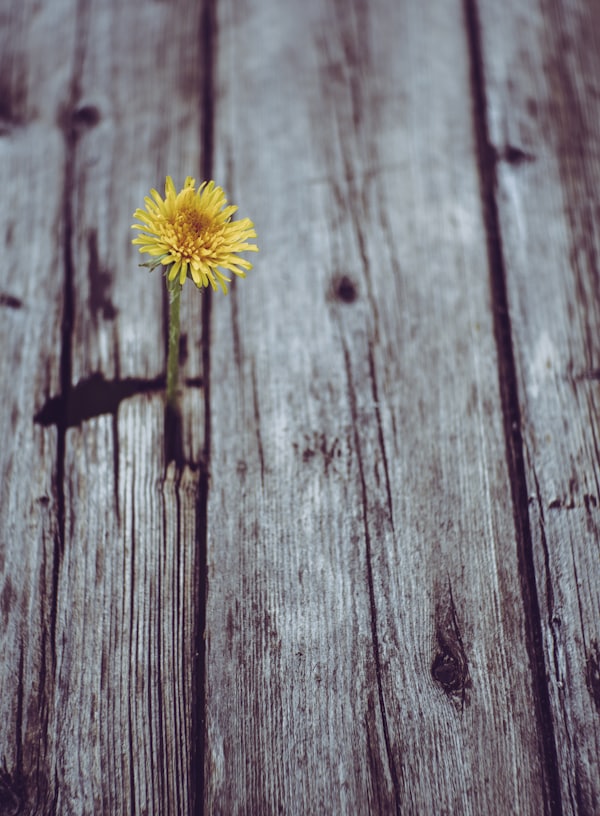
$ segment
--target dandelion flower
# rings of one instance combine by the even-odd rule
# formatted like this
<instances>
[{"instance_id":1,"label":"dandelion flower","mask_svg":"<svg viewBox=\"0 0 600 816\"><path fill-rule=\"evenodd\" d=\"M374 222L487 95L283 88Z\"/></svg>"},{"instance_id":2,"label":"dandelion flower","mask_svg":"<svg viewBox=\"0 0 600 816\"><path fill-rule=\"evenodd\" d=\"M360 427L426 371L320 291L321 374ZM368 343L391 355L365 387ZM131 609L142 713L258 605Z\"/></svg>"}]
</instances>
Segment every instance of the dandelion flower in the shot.
<instances>
[{"instance_id":1,"label":"dandelion flower","mask_svg":"<svg viewBox=\"0 0 600 816\"><path fill-rule=\"evenodd\" d=\"M202 183L197 190L194 178L187 177L183 189L177 193L172 178L167 176L165 186L165 199L153 188L150 197L145 198L145 209L137 209L133 216L142 223L131 225L141 233L131 242L139 247L139 252L148 254L155 259L146 265L153 269L160 265L165 266L165 274L171 285L182 284L189 277L198 288L211 287L216 290L220 287L227 294L227 284L232 280L224 273L228 271L242 278L253 265L238 254L247 251L258 251L258 247L248 240L256 237L253 222L247 218L231 222L231 218L238 208L234 206L228 206L224 191L212 181Z\"/></svg>"}]
</instances>

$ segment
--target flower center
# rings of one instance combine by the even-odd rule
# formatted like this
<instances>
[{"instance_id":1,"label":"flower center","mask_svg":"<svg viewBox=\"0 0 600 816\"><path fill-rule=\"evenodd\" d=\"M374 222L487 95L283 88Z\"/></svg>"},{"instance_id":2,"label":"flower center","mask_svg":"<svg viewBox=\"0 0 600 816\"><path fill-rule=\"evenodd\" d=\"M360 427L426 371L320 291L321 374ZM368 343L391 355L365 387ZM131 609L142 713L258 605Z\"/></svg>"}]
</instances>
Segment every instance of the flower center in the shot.
<instances>
[{"instance_id":1,"label":"flower center","mask_svg":"<svg viewBox=\"0 0 600 816\"><path fill-rule=\"evenodd\" d=\"M172 253L184 260L188 261L205 253L211 246L215 231L215 226L212 219L194 209L182 209L170 220L165 231L165 237L171 248Z\"/></svg>"},{"instance_id":2,"label":"flower center","mask_svg":"<svg viewBox=\"0 0 600 816\"><path fill-rule=\"evenodd\" d=\"M211 225L211 220L202 214L199 213L195 210L185 210L177 216L178 225L183 235L197 237L206 231Z\"/></svg>"}]
</instances>

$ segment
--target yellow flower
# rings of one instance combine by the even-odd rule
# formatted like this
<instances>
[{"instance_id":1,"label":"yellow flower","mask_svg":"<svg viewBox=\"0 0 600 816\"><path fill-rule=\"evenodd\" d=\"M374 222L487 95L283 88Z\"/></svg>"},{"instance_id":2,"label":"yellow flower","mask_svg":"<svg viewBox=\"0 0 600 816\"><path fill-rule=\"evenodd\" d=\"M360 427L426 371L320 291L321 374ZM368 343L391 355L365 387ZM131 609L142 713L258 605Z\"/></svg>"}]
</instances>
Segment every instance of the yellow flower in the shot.
<instances>
[{"instance_id":1,"label":"yellow flower","mask_svg":"<svg viewBox=\"0 0 600 816\"><path fill-rule=\"evenodd\" d=\"M169 281L178 280L182 286L188 276L200 288L211 286L216 291L218 283L226 294L229 280L222 270L228 270L241 277L245 277L245 270L252 269L252 264L237 254L246 251L258 251L258 247L247 240L257 237L253 223L247 218L232 222L231 218L237 207L229 206L223 190L212 181L202 183L196 192L194 179L188 176L182 190L178 193L169 175L166 179L164 201L155 189L151 190L152 198L145 197L145 209L137 209L133 216L143 223L131 227L142 231L131 243L139 245L139 251L153 256L155 260L147 264L152 269L160 265L167 267L165 271Z\"/></svg>"}]
</instances>

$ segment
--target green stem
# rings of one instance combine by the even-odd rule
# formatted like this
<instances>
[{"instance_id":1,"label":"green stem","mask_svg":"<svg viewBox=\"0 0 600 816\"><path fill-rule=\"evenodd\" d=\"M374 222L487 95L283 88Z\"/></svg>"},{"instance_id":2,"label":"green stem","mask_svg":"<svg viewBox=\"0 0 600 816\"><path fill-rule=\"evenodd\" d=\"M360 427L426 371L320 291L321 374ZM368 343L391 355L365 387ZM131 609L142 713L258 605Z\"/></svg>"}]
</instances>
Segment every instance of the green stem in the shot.
<instances>
[{"instance_id":1,"label":"green stem","mask_svg":"<svg viewBox=\"0 0 600 816\"><path fill-rule=\"evenodd\" d=\"M177 281L172 283L167 280L167 287L169 294L169 304L170 302L169 317L168 350L167 373L167 405L177 411L178 406L177 391L179 368L180 311L180 299L182 287Z\"/></svg>"}]
</instances>

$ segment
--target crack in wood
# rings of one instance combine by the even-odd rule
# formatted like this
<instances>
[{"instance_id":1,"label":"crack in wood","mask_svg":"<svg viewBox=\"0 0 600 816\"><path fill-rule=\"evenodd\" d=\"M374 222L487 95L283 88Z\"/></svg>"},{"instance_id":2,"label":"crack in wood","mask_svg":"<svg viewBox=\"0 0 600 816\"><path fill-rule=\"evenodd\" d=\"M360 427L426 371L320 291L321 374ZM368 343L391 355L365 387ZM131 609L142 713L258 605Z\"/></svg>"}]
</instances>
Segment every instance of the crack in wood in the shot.
<instances>
[{"instance_id":1,"label":"crack in wood","mask_svg":"<svg viewBox=\"0 0 600 816\"><path fill-rule=\"evenodd\" d=\"M114 492L114 499L117 523L120 527L121 520L120 497L120 470L119 466L120 456L120 449L117 414L115 411L112 416L112 431L113 453Z\"/></svg>"},{"instance_id":2,"label":"crack in wood","mask_svg":"<svg viewBox=\"0 0 600 816\"><path fill-rule=\"evenodd\" d=\"M551 816L562 816L563 811L557 748L546 671L540 607L537 591L531 529L529 521L527 486L525 472L518 389L506 284L506 273L496 194L496 153L488 132L488 106L481 40L481 31L476 0L463 0L463 9L470 63L470 81L473 122L473 133L479 174L480 196L486 234L491 293L494 305L493 322L496 345L507 464L511 489L521 589L526 628L526 641L531 663L536 704L536 715L541 741L540 747L546 786L546 803Z\"/></svg>"},{"instance_id":3,"label":"crack in wood","mask_svg":"<svg viewBox=\"0 0 600 816\"><path fill-rule=\"evenodd\" d=\"M206 708L206 644L205 637L207 606L207 557L209 472L211 449L210 348L212 293L207 291L202 302L202 367L204 378L205 425L202 464L198 487L196 510L196 570L195 581L198 613L194 637L195 645L192 686L196 692L192 712L191 747L188 772L191 783L192 816L203 816L205 808ZM200 74L202 81L198 102L201 110L201 171L203 179L210 179L213 173L214 153L215 103L218 97L218 86L215 76L218 24L216 0L204 0L200 19L199 42L203 45L198 51ZM240 351L238 346L238 364Z\"/></svg>"},{"instance_id":4,"label":"crack in wood","mask_svg":"<svg viewBox=\"0 0 600 816\"><path fill-rule=\"evenodd\" d=\"M136 552L136 495L134 490L131 495L130 559L130 574L129 579L131 588L135 586ZM127 694L127 737L129 752L131 758L135 757L134 731L133 694ZM135 594L131 589L129 607L130 624L129 631L129 653L133 655L137 654L137 648L134 648L134 628L133 623L135 619ZM136 792L134 768L134 762L130 760L129 764L129 794L131 798L130 804L132 815L136 813ZM132 480L135 484L136 476L135 461L132 465ZM128 678L131 684L131 674ZM124 569L126 564L125 560Z\"/></svg>"},{"instance_id":5,"label":"crack in wood","mask_svg":"<svg viewBox=\"0 0 600 816\"><path fill-rule=\"evenodd\" d=\"M531 468L534 480L536 492L535 499L537 503L540 520L539 521L539 527L540 541L544 559L544 565L546 577L545 585L546 597L546 606L549 618L548 622L550 631L552 635L552 652L554 675L557 682L561 682L559 663L558 627L560 626L560 617L554 613L554 593L552 583L552 574L550 562L550 556L545 529L545 520L540 487L539 482L535 468L531 462Z\"/></svg>"},{"instance_id":6,"label":"crack in wood","mask_svg":"<svg viewBox=\"0 0 600 816\"><path fill-rule=\"evenodd\" d=\"M167 468L170 463L174 461L179 473L186 464L183 445L183 420L179 406L175 406L167 404L165 407L164 422L164 437L165 467Z\"/></svg>"},{"instance_id":7,"label":"crack in wood","mask_svg":"<svg viewBox=\"0 0 600 816\"><path fill-rule=\"evenodd\" d=\"M369 362L369 369L378 433L379 444L382 455L384 469L386 489L387 501L392 531L395 533L392 494L387 455L385 443L379 402L378 391L372 347L370 345L368 354Z\"/></svg>"},{"instance_id":8,"label":"crack in wood","mask_svg":"<svg viewBox=\"0 0 600 816\"><path fill-rule=\"evenodd\" d=\"M592 640L586 656L586 668L585 672L586 684L593 701L598 712L600 715L600 646L597 640Z\"/></svg>"},{"instance_id":9,"label":"crack in wood","mask_svg":"<svg viewBox=\"0 0 600 816\"><path fill-rule=\"evenodd\" d=\"M363 526L365 541L365 556L369 597L371 634L376 673L379 707L382 724L388 766L394 791L396 812L397 816L401 814L399 776L393 754L383 690L382 674L375 593L372 561L371 542L368 514L368 498L360 438L358 430L359 420L351 366L350 353L343 339L342 344L347 378L348 394L354 432L354 442L358 464L361 490L363 518Z\"/></svg>"},{"instance_id":10,"label":"crack in wood","mask_svg":"<svg viewBox=\"0 0 600 816\"><path fill-rule=\"evenodd\" d=\"M105 320L113 320L118 312L108 294L112 281L112 276L109 271L100 265L96 229L90 229L87 236L88 254L89 303L89 310L94 320L97 320L98 313L102 313Z\"/></svg>"},{"instance_id":11,"label":"crack in wood","mask_svg":"<svg viewBox=\"0 0 600 816\"><path fill-rule=\"evenodd\" d=\"M264 490L264 483L265 467L263 446L260 425L260 415L255 361L252 359L251 373L252 391L254 418L254 422L257 445L260 466L261 484Z\"/></svg>"}]
</instances>

